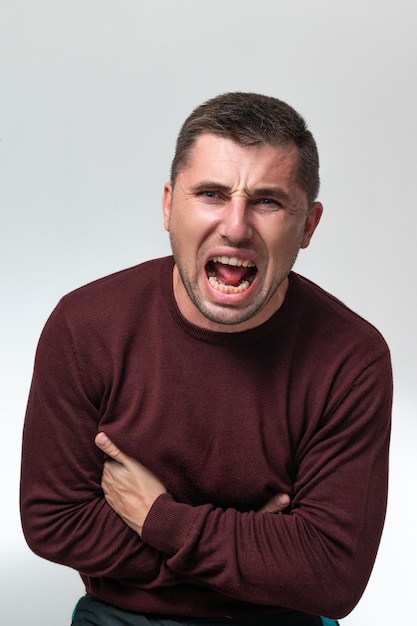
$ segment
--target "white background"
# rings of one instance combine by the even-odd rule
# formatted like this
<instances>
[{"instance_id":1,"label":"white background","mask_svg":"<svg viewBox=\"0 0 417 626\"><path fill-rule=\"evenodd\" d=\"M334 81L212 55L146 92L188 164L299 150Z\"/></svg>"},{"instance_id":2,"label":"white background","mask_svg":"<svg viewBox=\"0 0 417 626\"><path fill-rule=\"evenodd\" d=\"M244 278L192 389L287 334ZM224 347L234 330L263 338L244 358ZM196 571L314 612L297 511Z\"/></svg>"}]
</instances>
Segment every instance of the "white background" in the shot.
<instances>
[{"instance_id":1,"label":"white background","mask_svg":"<svg viewBox=\"0 0 417 626\"><path fill-rule=\"evenodd\" d=\"M178 127L194 107L206 99L225 91L257 91L285 99L305 116L318 141L322 164L322 192L325 214L310 248L302 252L296 267L373 322L382 331L391 346L396 384L392 446L391 490L386 527L371 581L357 609L341 623L351 626L396 624L414 622L416 542L415 536L416 434L416 245L416 112L417 6L415 1L337 0L0 0L0 145L1 361L0 384L1 445L0 494L1 623L9 625L68 626L74 603L83 590L76 573L32 556L22 538L18 510L18 491L21 431L37 338L48 315L62 294L95 278L169 252L168 238L162 227L160 195L167 177Z\"/></svg>"}]
</instances>

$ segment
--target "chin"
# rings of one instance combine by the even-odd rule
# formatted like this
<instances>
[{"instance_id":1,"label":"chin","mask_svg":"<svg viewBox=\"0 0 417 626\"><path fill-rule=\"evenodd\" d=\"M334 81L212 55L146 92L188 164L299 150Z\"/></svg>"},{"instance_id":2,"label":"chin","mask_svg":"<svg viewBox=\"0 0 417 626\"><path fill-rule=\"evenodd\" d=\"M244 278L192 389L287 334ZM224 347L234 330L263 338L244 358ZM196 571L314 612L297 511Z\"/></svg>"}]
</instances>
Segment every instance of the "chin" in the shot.
<instances>
[{"instance_id":1,"label":"chin","mask_svg":"<svg viewBox=\"0 0 417 626\"><path fill-rule=\"evenodd\" d=\"M198 307L202 315L211 322L222 325L226 327L237 326L255 318L259 311L259 307L255 306L241 308L237 310L230 305L226 306L223 304L218 305L214 304L206 304Z\"/></svg>"}]
</instances>

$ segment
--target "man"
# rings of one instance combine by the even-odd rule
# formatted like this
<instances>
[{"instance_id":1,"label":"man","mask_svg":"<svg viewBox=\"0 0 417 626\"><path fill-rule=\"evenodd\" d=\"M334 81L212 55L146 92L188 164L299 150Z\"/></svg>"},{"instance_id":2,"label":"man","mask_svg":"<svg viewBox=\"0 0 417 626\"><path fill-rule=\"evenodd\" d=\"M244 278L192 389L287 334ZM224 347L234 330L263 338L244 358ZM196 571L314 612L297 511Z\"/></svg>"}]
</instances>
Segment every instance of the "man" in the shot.
<instances>
[{"instance_id":1,"label":"man","mask_svg":"<svg viewBox=\"0 0 417 626\"><path fill-rule=\"evenodd\" d=\"M328 624L352 610L364 590L374 562L385 516L391 399L391 371L388 347L375 329L333 297L291 270L299 250L308 246L321 217L317 148L300 115L280 100L254 94L231 93L210 100L191 113L180 131L170 181L163 190L164 224L170 235L174 258L157 259L100 280L67 295L50 316L39 342L24 431L21 498L23 528L30 547L39 555L79 570L88 594L77 603L73 626L96 625L188 624L313 625Z\"/></svg>"}]
</instances>

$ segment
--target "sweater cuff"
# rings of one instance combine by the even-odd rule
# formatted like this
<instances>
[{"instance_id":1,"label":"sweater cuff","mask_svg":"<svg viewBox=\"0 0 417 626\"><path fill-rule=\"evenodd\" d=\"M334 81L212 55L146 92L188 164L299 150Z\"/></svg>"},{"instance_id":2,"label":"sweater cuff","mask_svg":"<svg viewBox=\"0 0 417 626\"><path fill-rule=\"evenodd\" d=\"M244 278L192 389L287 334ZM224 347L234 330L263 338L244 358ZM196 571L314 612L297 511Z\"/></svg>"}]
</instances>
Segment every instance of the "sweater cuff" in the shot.
<instances>
[{"instance_id":1,"label":"sweater cuff","mask_svg":"<svg viewBox=\"0 0 417 626\"><path fill-rule=\"evenodd\" d=\"M171 557L180 550L186 540L193 523L197 515L197 510L193 506L182 503L178 503L170 494L166 493L159 496L152 506L145 520L142 531L142 540L153 547Z\"/></svg>"}]
</instances>

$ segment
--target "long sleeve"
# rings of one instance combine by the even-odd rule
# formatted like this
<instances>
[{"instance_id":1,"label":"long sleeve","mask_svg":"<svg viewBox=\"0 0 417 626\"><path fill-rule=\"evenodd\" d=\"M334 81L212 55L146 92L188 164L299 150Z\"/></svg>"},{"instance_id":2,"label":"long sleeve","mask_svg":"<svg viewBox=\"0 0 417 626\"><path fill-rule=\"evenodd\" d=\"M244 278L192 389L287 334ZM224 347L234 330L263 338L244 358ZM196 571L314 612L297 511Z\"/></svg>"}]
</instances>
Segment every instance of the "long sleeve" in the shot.
<instances>
[{"instance_id":1,"label":"long sleeve","mask_svg":"<svg viewBox=\"0 0 417 626\"><path fill-rule=\"evenodd\" d=\"M111 392L108 385L100 378L100 367L91 373L88 393L79 362L76 344L68 326L65 316L58 307L49 320L43 332L38 346L24 429L21 484L21 505L23 529L28 543L34 552L45 558L71 567L88 576L118 578L133 578L146 584L163 585L173 576L166 567L161 553L141 541L138 535L128 528L105 502L100 486L103 460L102 455L93 443L103 416L100 411L106 394ZM98 360L109 358L98 344L92 346Z\"/></svg>"},{"instance_id":2,"label":"long sleeve","mask_svg":"<svg viewBox=\"0 0 417 626\"><path fill-rule=\"evenodd\" d=\"M352 610L363 592L373 565L383 526L386 504L391 395L391 374L389 356L385 353L365 369L335 406L331 406L318 431L301 450L298 458L291 509L287 514L263 514L224 509L208 505L195 507L175 502L170 495L163 495L156 501L145 523L143 534L144 540L167 554L169 566L178 573L191 577L197 584L204 585L235 598L261 604L275 605L336 618L342 617Z\"/></svg>"}]
</instances>

